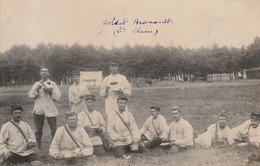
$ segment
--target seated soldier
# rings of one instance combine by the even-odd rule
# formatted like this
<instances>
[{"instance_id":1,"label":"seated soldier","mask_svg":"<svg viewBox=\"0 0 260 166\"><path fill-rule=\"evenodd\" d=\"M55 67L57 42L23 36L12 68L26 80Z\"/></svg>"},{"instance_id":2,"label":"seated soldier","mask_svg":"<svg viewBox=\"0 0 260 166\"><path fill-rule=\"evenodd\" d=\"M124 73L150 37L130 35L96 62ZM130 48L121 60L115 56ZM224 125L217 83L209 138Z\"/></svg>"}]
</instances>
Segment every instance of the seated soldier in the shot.
<instances>
[{"instance_id":1,"label":"seated soldier","mask_svg":"<svg viewBox=\"0 0 260 166\"><path fill-rule=\"evenodd\" d=\"M169 131L168 138L170 149L170 151L175 153L176 152L185 150L193 146L193 129L189 122L188 122L181 117L181 112L179 109L179 107L174 106L173 108L172 106L173 121L169 126Z\"/></svg>"},{"instance_id":2,"label":"seated soldier","mask_svg":"<svg viewBox=\"0 0 260 166\"><path fill-rule=\"evenodd\" d=\"M106 123L103 118L100 112L96 111L95 108L95 96L93 95L86 95L86 103L87 107L86 110L85 110L78 114L78 125L84 128L88 134L92 143L94 150L93 154L94 153L96 155L101 155L105 153L106 153L106 151L103 145L103 140L102 142L103 139L106 145L108 144L108 139L103 137L105 137L105 129Z\"/></svg>"},{"instance_id":3,"label":"seated soldier","mask_svg":"<svg viewBox=\"0 0 260 166\"><path fill-rule=\"evenodd\" d=\"M85 157L89 156L93 154L93 147L87 133L86 132L82 127L78 126L77 125L77 114L74 112L68 112L66 113L67 119L67 124L58 128L53 139L49 149L49 154L56 159L67 159L69 163L70 162L74 161L75 158Z\"/></svg>"},{"instance_id":4,"label":"seated soldier","mask_svg":"<svg viewBox=\"0 0 260 166\"><path fill-rule=\"evenodd\" d=\"M126 153L131 151L130 146L132 147L141 146L139 145L140 137L139 130L137 125L132 114L126 108L127 103L128 99L125 95L119 95L117 99L117 102L118 108L110 113L108 116L107 127L107 131L111 141L113 153L115 157L119 158L123 157L124 158L129 159L131 156L127 154ZM139 147L139 151L144 150Z\"/></svg>"},{"instance_id":5,"label":"seated soldier","mask_svg":"<svg viewBox=\"0 0 260 166\"><path fill-rule=\"evenodd\" d=\"M12 106L11 109L11 113L12 119L8 122L3 125L1 129L0 140L0 155L3 156L3 160L2 165L19 164L25 162L29 162L33 165L39 165L42 163L39 161L39 157L32 148L37 145L36 144L36 139L34 134L32 130L29 125L25 122L21 120L21 118L23 110L22 106Z\"/></svg>"},{"instance_id":6,"label":"seated soldier","mask_svg":"<svg viewBox=\"0 0 260 166\"><path fill-rule=\"evenodd\" d=\"M250 162L254 160L260 161L260 125L259 127L260 121L260 112L254 112L252 113L251 114L251 120L248 120L246 121L242 124L232 129L231 132L234 140L237 141L241 142L245 142L248 144L246 144L252 153L249 157L247 161L248 162Z\"/></svg>"},{"instance_id":7,"label":"seated soldier","mask_svg":"<svg viewBox=\"0 0 260 166\"><path fill-rule=\"evenodd\" d=\"M213 145L218 145L216 144L223 146L230 145L234 142L231 135L230 134L230 129L227 125L227 121L228 119L226 114L225 111L221 111L218 118L218 122L214 124L210 125L206 132L198 136L199 137L195 139L195 143L207 148L212 146Z\"/></svg>"},{"instance_id":8,"label":"seated soldier","mask_svg":"<svg viewBox=\"0 0 260 166\"><path fill-rule=\"evenodd\" d=\"M145 143L145 147L149 149L152 149L159 145L164 141L167 139L168 129L168 127L165 118L161 115L159 114L160 108L159 106L150 106L151 110L152 116L149 117L143 126L140 130L140 133L142 141L148 141Z\"/></svg>"}]
</instances>

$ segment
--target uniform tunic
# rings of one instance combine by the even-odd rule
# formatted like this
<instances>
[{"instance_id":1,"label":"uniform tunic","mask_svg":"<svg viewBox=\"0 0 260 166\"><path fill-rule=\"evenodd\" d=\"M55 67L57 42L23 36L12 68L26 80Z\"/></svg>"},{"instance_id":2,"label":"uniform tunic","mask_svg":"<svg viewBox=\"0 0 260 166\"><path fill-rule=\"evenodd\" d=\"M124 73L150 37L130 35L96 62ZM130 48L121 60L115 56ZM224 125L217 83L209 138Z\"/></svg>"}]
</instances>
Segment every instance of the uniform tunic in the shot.
<instances>
[{"instance_id":1,"label":"uniform tunic","mask_svg":"<svg viewBox=\"0 0 260 166\"><path fill-rule=\"evenodd\" d=\"M76 112L78 114L82 111L86 109L85 98L80 98L81 95L86 95L90 94L88 89L87 86L85 86L81 84L75 85L77 84L72 84L74 85L70 86L69 91L69 100L71 108L71 111Z\"/></svg>"},{"instance_id":2,"label":"uniform tunic","mask_svg":"<svg viewBox=\"0 0 260 166\"><path fill-rule=\"evenodd\" d=\"M181 147L185 147L192 146L194 144L193 141L193 129L191 125L187 121L182 118L180 118L179 121L173 121L169 126L169 133L168 135L170 140L174 140L176 145L179 145Z\"/></svg>"},{"instance_id":3,"label":"uniform tunic","mask_svg":"<svg viewBox=\"0 0 260 166\"><path fill-rule=\"evenodd\" d=\"M236 127L231 130L233 138L236 139L241 139L240 135L241 133L245 135L247 135L248 139L248 143L249 142L258 147L260 146L260 124L257 128L253 128L251 125L251 120L248 120L246 121L242 124Z\"/></svg>"},{"instance_id":4,"label":"uniform tunic","mask_svg":"<svg viewBox=\"0 0 260 166\"><path fill-rule=\"evenodd\" d=\"M229 144L232 144L234 142L230 134L230 128L227 126L224 128L223 129L219 128L218 122L217 124L214 124L210 125L206 132L198 136L199 137L195 139L195 143L203 146L209 148L207 147L211 147L214 140L214 139L218 139L215 141L220 142L224 142L225 139L227 139ZM217 136L216 134L217 131Z\"/></svg>"},{"instance_id":5,"label":"uniform tunic","mask_svg":"<svg viewBox=\"0 0 260 166\"><path fill-rule=\"evenodd\" d=\"M113 90L117 90L121 89L122 90L124 95L126 95L130 96L132 91L131 92L131 87L126 77L120 74L110 74L109 76L105 77L105 78L101 87L100 94L102 96L107 96L105 100L105 105L106 113L107 115L118 107L116 101L117 103L117 98L119 94ZM105 88L107 86L111 87L110 88L107 95Z\"/></svg>"},{"instance_id":6,"label":"uniform tunic","mask_svg":"<svg viewBox=\"0 0 260 166\"><path fill-rule=\"evenodd\" d=\"M73 153L74 150L78 148L77 147L67 132L64 126L61 127L60 126L56 132L49 149L49 154L53 157L57 159L60 154L64 154ZM92 154L93 154L93 147L87 133L86 132L82 127L78 126L77 127L74 131L70 131L71 134L79 145L83 156L88 156ZM70 130L68 126L67 124L68 129Z\"/></svg>"},{"instance_id":7,"label":"uniform tunic","mask_svg":"<svg viewBox=\"0 0 260 166\"><path fill-rule=\"evenodd\" d=\"M159 114L157 118L155 120L152 115L149 117L143 126L140 130L140 135L144 134L148 140L153 140L155 138L159 137L158 135L159 133L160 137L165 139L167 138L168 130L168 126L165 119L162 115ZM158 134L156 133L157 130ZM155 130L156 128L156 131Z\"/></svg>"},{"instance_id":8,"label":"uniform tunic","mask_svg":"<svg viewBox=\"0 0 260 166\"><path fill-rule=\"evenodd\" d=\"M98 126L104 128L106 126L106 122L104 120L102 116L99 111L94 110L91 112L89 112L86 108L85 110L78 114L78 125L84 128L84 127L89 126ZM94 146L98 145L102 145L103 143L100 137L95 132L93 135L89 135L91 141L93 145ZM87 112L90 118L91 118L91 122L86 114L86 112ZM93 125L91 124L92 121Z\"/></svg>"},{"instance_id":9,"label":"uniform tunic","mask_svg":"<svg viewBox=\"0 0 260 166\"><path fill-rule=\"evenodd\" d=\"M47 117L54 117L58 115L58 111L55 105L54 101L56 101L60 99L61 95L60 91L57 86L56 83L48 79L48 80L41 82L48 88L52 88L53 90L53 94L51 95L48 94L43 91L44 86L38 81L34 84L32 88L29 92L29 98L31 98L35 99L35 103L33 111L34 114L40 115L44 115ZM38 87L39 84L42 88L37 92L36 88ZM36 98L37 94L41 95L40 96Z\"/></svg>"},{"instance_id":10,"label":"uniform tunic","mask_svg":"<svg viewBox=\"0 0 260 166\"><path fill-rule=\"evenodd\" d=\"M128 145L132 143L133 141L133 139L140 140L140 136L138 127L134 119L133 114L126 110L125 111L121 113L117 110L117 111L129 127L130 131L129 131L115 111L110 113L108 116L107 127L107 132L111 139L112 147L114 147L122 145ZM126 138L126 141L122 142L120 139L122 136Z\"/></svg>"},{"instance_id":11,"label":"uniform tunic","mask_svg":"<svg viewBox=\"0 0 260 166\"><path fill-rule=\"evenodd\" d=\"M27 156L33 153L34 153L33 149L27 149L27 143L25 139L17 127L12 124L11 122L8 122L4 124L1 129L0 140L0 155L3 155L4 152L9 151L10 151L17 154L21 156ZM28 142L32 142L36 143L36 139L34 134L32 130L28 124L25 122L21 121L18 123L16 123L21 129L25 135L26 139L27 137Z\"/></svg>"}]
</instances>

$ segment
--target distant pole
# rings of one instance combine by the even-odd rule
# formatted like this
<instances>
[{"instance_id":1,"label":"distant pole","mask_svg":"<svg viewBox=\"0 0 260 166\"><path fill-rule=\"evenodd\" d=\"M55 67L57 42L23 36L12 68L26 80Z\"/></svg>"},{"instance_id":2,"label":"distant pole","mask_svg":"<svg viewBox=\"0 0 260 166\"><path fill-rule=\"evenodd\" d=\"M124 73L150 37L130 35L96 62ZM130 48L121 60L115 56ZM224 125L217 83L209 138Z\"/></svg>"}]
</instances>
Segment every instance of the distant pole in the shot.
<instances>
[{"instance_id":1,"label":"distant pole","mask_svg":"<svg viewBox=\"0 0 260 166\"><path fill-rule=\"evenodd\" d=\"M4 70L2 73L2 84L4 87Z\"/></svg>"}]
</instances>

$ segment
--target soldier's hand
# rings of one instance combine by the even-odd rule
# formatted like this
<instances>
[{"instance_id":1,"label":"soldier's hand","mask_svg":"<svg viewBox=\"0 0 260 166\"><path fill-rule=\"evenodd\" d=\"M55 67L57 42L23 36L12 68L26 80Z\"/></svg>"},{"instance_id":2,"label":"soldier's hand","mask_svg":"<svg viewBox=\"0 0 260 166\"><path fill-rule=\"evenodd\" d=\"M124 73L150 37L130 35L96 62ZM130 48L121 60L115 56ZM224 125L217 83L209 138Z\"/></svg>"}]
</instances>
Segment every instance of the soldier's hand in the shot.
<instances>
[{"instance_id":1,"label":"soldier's hand","mask_svg":"<svg viewBox=\"0 0 260 166\"><path fill-rule=\"evenodd\" d=\"M59 159L63 159L64 158L64 154L60 154L56 157Z\"/></svg>"},{"instance_id":2,"label":"soldier's hand","mask_svg":"<svg viewBox=\"0 0 260 166\"><path fill-rule=\"evenodd\" d=\"M80 99L84 99L85 97L85 95L83 94L79 96Z\"/></svg>"},{"instance_id":3,"label":"soldier's hand","mask_svg":"<svg viewBox=\"0 0 260 166\"><path fill-rule=\"evenodd\" d=\"M169 139L162 136L158 137L162 139L161 140L164 142L167 142L168 140Z\"/></svg>"},{"instance_id":4,"label":"soldier's hand","mask_svg":"<svg viewBox=\"0 0 260 166\"><path fill-rule=\"evenodd\" d=\"M41 95L38 93L36 95L35 93L35 98L37 98Z\"/></svg>"},{"instance_id":5,"label":"soldier's hand","mask_svg":"<svg viewBox=\"0 0 260 166\"><path fill-rule=\"evenodd\" d=\"M175 145L175 141L173 140L172 139L169 143L170 147L171 146Z\"/></svg>"},{"instance_id":6,"label":"soldier's hand","mask_svg":"<svg viewBox=\"0 0 260 166\"><path fill-rule=\"evenodd\" d=\"M45 93L48 93L48 88L44 87L45 88L42 88Z\"/></svg>"},{"instance_id":7,"label":"soldier's hand","mask_svg":"<svg viewBox=\"0 0 260 166\"><path fill-rule=\"evenodd\" d=\"M133 139L133 144L138 144L139 140L138 142L138 139Z\"/></svg>"},{"instance_id":8,"label":"soldier's hand","mask_svg":"<svg viewBox=\"0 0 260 166\"><path fill-rule=\"evenodd\" d=\"M123 94L123 92L120 88L117 92L119 94Z\"/></svg>"},{"instance_id":9,"label":"soldier's hand","mask_svg":"<svg viewBox=\"0 0 260 166\"><path fill-rule=\"evenodd\" d=\"M39 85L36 87L36 91L39 92L39 91L42 87L43 86Z\"/></svg>"},{"instance_id":10,"label":"soldier's hand","mask_svg":"<svg viewBox=\"0 0 260 166\"><path fill-rule=\"evenodd\" d=\"M34 142L29 142L27 145L28 149L30 149L34 147L35 145L36 147L36 143Z\"/></svg>"},{"instance_id":11,"label":"soldier's hand","mask_svg":"<svg viewBox=\"0 0 260 166\"><path fill-rule=\"evenodd\" d=\"M48 88L48 92L50 96L51 95L53 94L53 89L52 88Z\"/></svg>"},{"instance_id":12,"label":"soldier's hand","mask_svg":"<svg viewBox=\"0 0 260 166\"><path fill-rule=\"evenodd\" d=\"M75 156L79 156L83 153L81 153L81 150L82 149L78 148L74 150L74 153L77 155Z\"/></svg>"},{"instance_id":13,"label":"soldier's hand","mask_svg":"<svg viewBox=\"0 0 260 166\"><path fill-rule=\"evenodd\" d=\"M121 136L120 140L121 142L125 142L127 139L123 136Z\"/></svg>"},{"instance_id":14,"label":"soldier's hand","mask_svg":"<svg viewBox=\"0 0 260 166\"><path fill-rule=\"evenodd\" d=\"M9 158L12 154L11 153L10 151L5 151L3 154L5 159Z\"/></svg>"},{"instance_id":15,"label":"soldier's hand","mask_svg":"<svg viewBox=\"0 0 260 166\"><path fill-rule=\"evenodd\" d=\"M105 91L107 94L110 88L110 86L106 86L105 89Z\"/></svg>"},{"instance_id":16,"label":"soldier's hand","mask_svg":"<svg viewBox=\"0 0 260 166\"><path fill-rule=\"evenodd\" d=\"M86 126L84 127L85 131L89 132L91 128L89 127L91 126Z\"/></svg>"},{"instance_id":17,"label":"soldier's hand","mask_svg":"<svg viewBox=\"0 0 260 166\"><path fill-rule=\"evenodd\" d=\"M99 126L96 130L96 132L101 133L102 132L102 128L100 127Z\"/></svg>"},{"instance_id":18,"label":"soldier's hand","mask_svg":"<svg viewBox=\"0 0 260 166\"><path fill-rule=\"evenodd\" d=\"M243 141L248 141L248 134L246 133L241 133L241 137Z\"/></svg>"}]
</instances>

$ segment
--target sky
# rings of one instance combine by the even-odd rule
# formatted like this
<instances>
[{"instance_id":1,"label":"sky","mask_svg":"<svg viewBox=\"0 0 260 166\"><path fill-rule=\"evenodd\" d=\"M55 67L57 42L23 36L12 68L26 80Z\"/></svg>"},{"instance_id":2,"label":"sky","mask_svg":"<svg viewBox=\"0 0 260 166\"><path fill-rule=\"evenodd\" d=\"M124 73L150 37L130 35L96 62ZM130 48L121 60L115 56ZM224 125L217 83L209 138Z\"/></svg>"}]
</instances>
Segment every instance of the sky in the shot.
<instances>
[{"instance_id":1,"label":"sky","mask_svg":"<svg viewBox=\"0 0 260 166\"><path fill-rule=\"evenodd\" d=\"M26 44L32 48L36 47L38 43L71 44L78 43L82 45L92 44L97 47L102 46L107 48L116 47L120 47L128 44L132 46L138 44L153 46L159 44L165 46L181 46L185 48L211 47L214 43L220 46L239 47L252 43L255 37L260 35L260 0L130 0L45 0L0 0L0 52L4 52L14 45ZM171 20L170 24L134 24L135 18L142 22L147 21L156 22L157 21ZM110 23L114 19L119 19L118 23L125 21L124 25L111 25ZM146 31L150 33L137 33Z\"/></svg>"}]
</instances>

